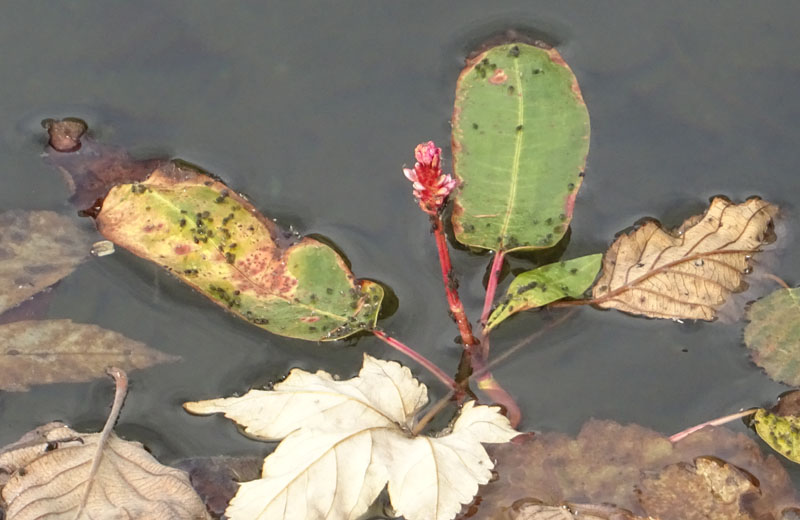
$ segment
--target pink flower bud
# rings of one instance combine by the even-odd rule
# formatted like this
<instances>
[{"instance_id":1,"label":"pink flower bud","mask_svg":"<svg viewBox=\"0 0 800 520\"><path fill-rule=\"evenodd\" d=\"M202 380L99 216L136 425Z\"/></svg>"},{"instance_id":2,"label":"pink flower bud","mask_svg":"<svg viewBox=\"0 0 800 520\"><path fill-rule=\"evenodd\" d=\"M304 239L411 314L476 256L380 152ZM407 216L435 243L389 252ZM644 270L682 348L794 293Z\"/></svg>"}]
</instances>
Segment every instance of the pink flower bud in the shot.
<instances>
[{"instance_id":1,"label":"pink flower bud","mask_svg":"<svg viewBox=\"0 0 800 520\"><path fill-rule=\"evenodd\" d=\"M441 164L441 150L431 141L419 144L415 149L415 156L417 160L413 169L403 168L404 175L413 183L413 192L422 210L432 215L441 210L447 197L458 182L450 176L442 173Z\"/></svg>"}]
</instances>

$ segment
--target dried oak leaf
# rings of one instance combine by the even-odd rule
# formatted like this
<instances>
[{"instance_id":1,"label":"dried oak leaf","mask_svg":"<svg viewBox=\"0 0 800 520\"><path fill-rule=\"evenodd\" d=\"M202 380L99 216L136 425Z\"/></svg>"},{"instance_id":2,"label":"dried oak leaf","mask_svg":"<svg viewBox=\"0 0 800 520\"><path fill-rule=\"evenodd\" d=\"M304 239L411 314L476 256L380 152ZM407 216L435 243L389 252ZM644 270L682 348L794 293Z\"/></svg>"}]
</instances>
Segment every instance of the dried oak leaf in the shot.
<instances>
[{"instance_id":1,"label":"dried oak leaf","mask_svg":"<svg viewBox=\"0 0 800 520\"><path fill-rule=\"evenodd\" d=\"M673 444L663 435L638 425L622 425L609 421L591 420L586 423L576 438L554 432L521 437L511 443L488 447L489 454L496 462L497 479L480 488L471 516L467 507L459 518L505 520L512 505L526 499L537 499L549 504L568 502L610 503L643 517L650 513L643 508L636 491L646 473L661 471L666 465L693 461L696 457L708 456L722 459L756 477L760 483L760 495L751 497L743 506L747 512L760 520L777 519L782 507L797 506L794 488L786 471L775 456L762 454L756 442L747 436L723 428L707 427ZM659 520L678 520L682 517L661 516Z\"/></svg>"},{"instance_id":2,"label":"dried oak leaf","mask_svg":"<svg viewBox=\"0 0 800 520\"><path fill-rule=\"evenodd\" d=\"M720 197L713 199L709 208L704 214L690 217L676 231L666 231L656 221L649 221L631 233L620 235L606 253L603 260L603 271L593 290L593 303L603 308L613 308L629 313L658 318L712 320L721 306L732 292L742 290L743 276L751 270L750 259L771 237L772 220L777 213L777 207L765 201L754 198L738 205Z\"/></svg>"},{"instance_id":3,"label":"dried oak leaf","mask_svg":"<svg viewBox=\"0 0 800 520\"><path fill-rule=\"evenodd\" d=\"M185 472L162 465L157 461L138 443L123 440L111 433L102 449L98 450L102 433L79 434L62 423L50 423L34 430L0 453L0 474L5 476L1 493L7 519L16 520L47 518L81 519L96 518L118 518L195 520L209 518L204 505L192 488Z\"/></svg>"},{"instance_id":4,"label":"dried oak leaf","mask_svg":"<svg viewBox=\"0 0 800 520\"><path fill-rule=\"evenodd\" d=\"M49 211L30 211L12 210L0 213L0 314L17 305L70 274L88 255L92 242L91 235L77 225L71 218Z\"/></svg>"},{"instance_id":5,"label":"dried oak leaf","mask_svg":"<svg viewBox=\"0 0 800 520\"><path fill-rule=\"evenodd\" d=\"M69 319L51 320L18 321L0 326L0 390L13 391L25 391L32 385L67 382L83 382L104 376L106 367L115 365L127 370L146 368L156 364L175 361L180 359L152 349L140 342L129 339L118 333L93 325L74 323Z\"/></svg>"},{"instance_id":6,"label":"dried oak leaf","mask_svg":"<svg viewBox=\"0 0 800 520\"><path fill-rule=\"evenodd\" d=\"M758 481L746 472L722 460L709 457L697 457L693 464L681 463L669 465L657 474L644 476L637 489L641 504L650 516L663 519L698 520L758 520L743 508L743 503L756 498L761 494Z\"/></svg>"}]
</instances>

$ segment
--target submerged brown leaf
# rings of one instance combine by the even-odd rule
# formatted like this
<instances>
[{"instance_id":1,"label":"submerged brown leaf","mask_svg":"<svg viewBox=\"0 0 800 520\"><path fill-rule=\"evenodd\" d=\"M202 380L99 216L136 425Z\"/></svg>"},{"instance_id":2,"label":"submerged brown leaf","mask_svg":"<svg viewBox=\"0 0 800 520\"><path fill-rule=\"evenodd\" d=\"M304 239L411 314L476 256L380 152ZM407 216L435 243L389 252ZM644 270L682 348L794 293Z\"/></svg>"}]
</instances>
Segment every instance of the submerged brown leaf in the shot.
<instances>
[{"instance_id":1,"label":"submerged brown leaf","mask_svg":"<svg viewBox=\"0 0 800 520\"><path fill-rule=\"evenodd\" d=\"M191 484L204 501L208 510L213 514L221 516L236 493L241 482L255 480L260 477L263 464L263 457L242 457L216 456L186 459L175 464L178 469L182 469L188 473Z\"/></svg>"},{"instance_id":2,"label":"submerged brown leaf","mask_svg":"<svg viewBox=\"0 0 800 520\"><path fill-rule=\"evenodd\" d=\"M489 447L490 456L497 461L497 479L481 487L473 507L474 515L463 514L460 518L506 520L513 505L525 500L540 500L548 504L571 502L609 503L640 516L651 515L662 520L685 520L684 516L657 515L644 507L636 490L649 481L647 475L677 463L689 463L702 456L716 457L754 476L758 481L759 494L750 494L742 503L742 510L760 520L778 519L783 508L798 505L790 478L776 456L762 454L756 442L743 434L738 434L724 428L707 427L674 444L661 434L637 425L623 426L610 421L590 420L576 438L554 432L518 438L511 443ZM680 498L687 501L687 507L702 510L702 503L696 503L676 486L672 488ZM706 500L710 498L700 490L699 496Z\"/></svg>"},{"instance_id":3,"label":"submerged brown leaf","mask_svg":"<svg viewBox=\"0 0 800 520\"><path fill-rule=\"evenodd\" d=\"M742 288L744 275L750 271L750 259L770 238L772 220L777 213L777 207L759 199L752 199L737 205L723 198L716 197L705 214L690 217L674 232L665 231L657 222L649 221L631 233L620 236L605 254L603 262L603 272L593 289L594 303L603 308L614 308L625 312L659 318L712 320L730 294Z\"/></svg>"},{"instance_id":4,"label":"submerged brown leaf","mask_svg":"<svg viewBox=\"0 0 800 520\"><path fill-rule=\"evenodd\" d=\"M71 218L49 211L29 211L14 210L0 213L0 314L15 306L70 274L82 260L88 256L92 242L91 235L79 227Z\"/></svg>"},{"instance_id":5,"label":"submerged brown leaf","mask_svg":"<svg viewBox=\"0 0 800 520\"><path fill-rule=\"evenodd\" d=\"M83 382L104 376L106 367L115 365L127 370L145 368L161 363L175 361L179 358L156 351L137 341L129 339L118 333L106 330L94 325L80 324L65 320L52 320L20 321L0 326L0 390L15 391L27 390L31 385L65 382Z\"/></svg>"},{"instance_id":6,"label":"submerged brown leaf","mask_svg":"<svg viewBox=\"0 0 800 520\"><path fill-rule=\"evenodd\" d=\"M0 485L4 485L1 492L7 518L18 520L49 518L75 518L81 505L83 512L78 518L197 519L208 519L204 505L192 488L185 472L162 465L149 454L139 443L122 440L112 433L100 452L96 473L91 473L102 437L100 433L84 434L76 432L61 423L50 423L33 431L0 453Z\"/></svg>"}]
</instances>

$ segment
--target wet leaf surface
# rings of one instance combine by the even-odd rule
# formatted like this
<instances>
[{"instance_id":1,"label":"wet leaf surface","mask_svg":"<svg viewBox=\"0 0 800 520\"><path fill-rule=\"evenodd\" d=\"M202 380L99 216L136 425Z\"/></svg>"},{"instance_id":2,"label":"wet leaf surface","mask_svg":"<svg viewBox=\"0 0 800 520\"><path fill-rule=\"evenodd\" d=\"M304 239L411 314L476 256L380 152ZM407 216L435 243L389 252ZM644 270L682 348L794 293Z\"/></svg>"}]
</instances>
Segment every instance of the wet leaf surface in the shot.
<instances>
[{"instance_id":1,"label":"wet leaf surface","mask_svg":"<svg viewBox=\"0 0 800 520\"><path fill-rule=\"evenodd\" d=\"M648 221L631 233L621 235L604 255L603 273L594 286L593 295L598 307L613 308L629 313L659 318L712 320L731 293L743 289L743 276L751 270L750 259L771 237L772 218L778 213L776 207L760 199L752 199L737 205L719 197L714 199L705 214L690 217L677 229L671 232L664 229L656 221Z\"/></svg>"},{"instance_id":2,"label":"wet leaf surface","mask_svg":"<svg viewBox=\"0 0 800 520\"><path fill-rule=\"evenodd\" d=\"M227 507L229 502L237 492L239 483L250 480L257 480L260 476L264 458L258 457L239 457L218 456L187 459L176 463L175 467L187 472L191 483L196 492L200 495L207 508L213 515L221 516Z\"/></svg>"},{"instance_id":3,"label":"wet leaf surface","mask_svg":"<svg viewBox=\"0 0 800 520\"><path fill-rule=\"evenodd\" d=\"M177 361L179 358L156 351L139 342L129 339L118 333L106 330L94 325L80 324L65 320L52 320L19 321L0 326L0 389L8 391L24 391L32 385L71 382L84 382L105 376L105 369L112 364L128 370L145 368L161 363Z\"/></svg>"},{"instance_id":4,"label":"wet leaf surface","mask_svg":"<svg viewBox=\"0 0 800 520\"><path fill-rule=\"evenodd\" d=\"M0 213L0 314L24 301L67 276L89 255L92 241L91 235L79 227L72 218L49 211L32 211L12 210Z\"/></svg>"},{"instance_id":5,"label":"wet leaf surface","mask_svg":"<svg viewBox=\"0 0 800 520\"><path fill-rule=\"evenodd\" d=\"M520 43L496 46L470 59L458 79L452 125L453 169L462 186L454 194L453 223L456 239L463 244L486 249L508 251L551 247L559 241L569 226L589 147L589 116L575 76L557 51Z\"/></svg>"},{"instance_id":6,"label":"wet leaf surface","mask_svg":"<svg viewBox=\"0 0 800 520\"><path fill-rule=\"evenodd\" d=\"M497 480L480 488L476 515L466 516L467 507L459 518L501 520L514 503L525 500L540 500L549 504L572 502L608 503L640 515L654 514L643 508L637 488L642 489L643 482L674 464L692 464L697 457L716 457L757 478L759 494L751 495L741 503L744 512L761 520L778 519L784 507L798 507L793 486L787 473L775 456L762 454L756 442L747 436L722 428L707 427L674 444L661 434L637 425L622 426L611 421L592 420L586 423L577 437L556 433L519 437L512 443L488 447L489 454L496 462ZM688 501L689 496L676 487L674 492ZM682 517L660 516L664 520ZM710 497L701 493L704 501ZM706 507L698 503L697 510Z\"/></svg>"},{"instance_id":7,"label":"wet leaf surface","mask_svg":"<svg viewBox=\"0 0 800 520\"><path fill-rule=\"evenodd\" d=\"M793 462L800 463L800 415L797 410L787 410L788 406L783 406L779 405L771 411L762 408L757 410L753 418L753 425L757 434L775 451ZM795 395L799 392L795 391Z\"/></svg>"},{"instance_id":8,"label":"wet leaf surface","mask_svg":"<svg viewBox=\"0 0 800 520\"><path fill-rule=\"evenodd\" d=\"M572 504L550 505L539 503L539 501L527 501L523 500L509 509L506 513L507 520L647 520L613 506L600 505Z\"/></svg>"},{"instance_id":9,"label":"wet leaf surface","mask_svg":"<svg viewBox=\"0 0 800 520\"><path fill-rule=\"evenodd\" d=\"M384 294L381 285L368 280L356 280L342 257L330 246L308 237L298 238L281 230L256 210L250 202L214 177L180 161L135 161L119 149L100 145L85 137L79 150L65 154L50 147L49 159L64 173L74 189L76 203L92 204L86 213L94 217L99 230L105 238L141 257L160 265L216 303L249 322L276 334L313 341L337 340L374 327ZM50 133L61 131L65 121L51 124Z\"/></svg>"},{"instance_id":10,"label":"wet leaf surface","mask_svg":"<svg viewBox=\"0 0 800 520\"><path fill-rule=\"evenodd\" d=\"M763 368L773 380L796 386L800 384L800 288L786 289L781 288L753 303L747 311L748 324L744 330L744 342L751 351L751 357L755 364Z\"/></svg>"},{"instance_id":11,"label":"wet leaf surface","mask_svg":"<svg viewBox=\"0 0 800 520\"><path fill-rule=\"evenodd\" d=\"M522 273L514 278L508 288L505 296L487 319L486 331L491 330L509 317L521 311L543 306L566 297L577 298L581 297L594 281L601 266L602 254L595 254L547 265Z\"/></svg>"},{"instance_id":12,"label":"wet leaf surface","mask_svg":"<svg viewBox=\"0 0 800 520\"><path fill-rule=\"evenodd\" d=\"M448 434L432 437L411 434L417 415L428 401L426 387L413 378L408 367L366 356L359 376L339 382L322 370L312 374L296 368L270 391L252 390L243 396L185 403L188 412L201 414L222 413L242 426L247 434L266 440L283 439L275 451L265 459L261 478L242 484L226 512L231 519L354 519L362 515L387 485L392 506L408 520L449 520L474 496L479 484L489 482L493 465L481 443L505 443L518 434L496 407L478 406L472 401L466 402Z\"/></svg>"},{"instance_id":13,"label":"wet leaf surface","mask_svg":"<svg viewBox=\"0 0 800 520\"><path fill-rule=\"evenodd\" d=\"M7 518L17 520L48 518L75 518L79 511L84 511L78 518L119 518L123 511L127 518L150 519L180 519L193 520L209 518L202 502L192 488L185 472L162 465L149 454L139 443L122 440L112 433L98 454L98 444L101 440L101 433L78 433L61 423L50 423L34 430L12 445L0 452L0 482L3 486L1 493ZM97 457L96 473L91 473Z\"/></svg>"}]
</instances>

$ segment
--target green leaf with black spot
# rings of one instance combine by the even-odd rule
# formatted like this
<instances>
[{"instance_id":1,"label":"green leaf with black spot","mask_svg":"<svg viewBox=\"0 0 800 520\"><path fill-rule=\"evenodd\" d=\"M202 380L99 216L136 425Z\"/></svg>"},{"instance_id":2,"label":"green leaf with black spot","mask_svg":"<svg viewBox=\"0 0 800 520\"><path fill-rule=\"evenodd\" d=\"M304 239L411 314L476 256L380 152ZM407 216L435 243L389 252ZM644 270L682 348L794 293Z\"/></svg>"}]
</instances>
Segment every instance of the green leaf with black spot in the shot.
<instances>
[{"instance_id":1,"label":"green leaf with black spot","mask_svg":"<svg viewBox=\"0 0 800 520\"><path fill-rule=\"evenodd\" d=\"M339 339L374 326L384 293L380 284L366 280L356 280L343 259L330 246L310 238L286 237L273 222L265 218L245 199L214 178L183 166L172 163L152 172L144 182L116 185L108 193L96 218L98 229L108 239L140 256L163 266L216 303L252 323L279 335L315 341L325 341Z\"/></svg>"},{"instance_id":2,"label":"green leaf with black spot","mask_svg":"<svg viewBox=\"0 0 800 520\"><path fill-rule=\"evenodd\" d=\"M783 416L772 413L765 409L759 409L755 414L753 422L756 432L771 448L793 462L800 463L800 417L791 415Z\"/></svg>"},{"instance_id":3,"label":"green leaf with black spot","mask_svg":"<svg viewBox=\"0 0 800 520\"><path fill-rule=\"evenodd\" d=\"M458 80L452 122L453 168L461 186L454 195L453 223L456 239L466 245L493 250L507 251L546 248L553 246L564 236L572 217L576 194L582 182L590 135L589 115L575 76L556 50L515 43L492 48L469 60Z\"/></svg>"},{"instance_id":4,"label":"green leaf with black spot","mask_svg":"<svg viewBox=\"0 0 800 520\"><path fill-rule=\"evenodd\" d=\"M547 265L522 273L512 281L504 297L488 318L486 326L486 331L493 329L507 318L521 311L539 307L564 298L580 298L593 283L600 269L603 254L593 254L557 263Z\"/></svg>"}]
</instances>

